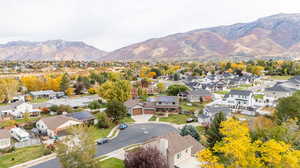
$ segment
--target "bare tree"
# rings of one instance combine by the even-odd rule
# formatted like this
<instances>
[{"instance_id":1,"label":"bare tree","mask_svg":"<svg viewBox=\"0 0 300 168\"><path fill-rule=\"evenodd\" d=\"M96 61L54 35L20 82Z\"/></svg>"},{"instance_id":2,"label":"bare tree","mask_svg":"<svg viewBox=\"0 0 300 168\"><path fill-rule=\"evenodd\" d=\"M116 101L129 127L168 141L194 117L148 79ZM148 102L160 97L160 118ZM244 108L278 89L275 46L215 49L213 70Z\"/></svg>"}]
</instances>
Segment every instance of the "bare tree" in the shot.
<instances>
[{"instance_id":1,"label":"bare tree","mask_svg":"<svg viewBox=\"0 0 300 168\"><path fill-rule=\"evenodd\" d=\"M124 163L126 168L169 168L168 163L166 157L156 148L149 147L145 148L140 148L134 151L130 152L129 152L126 154Z\"/></svg>"}]
</instances>

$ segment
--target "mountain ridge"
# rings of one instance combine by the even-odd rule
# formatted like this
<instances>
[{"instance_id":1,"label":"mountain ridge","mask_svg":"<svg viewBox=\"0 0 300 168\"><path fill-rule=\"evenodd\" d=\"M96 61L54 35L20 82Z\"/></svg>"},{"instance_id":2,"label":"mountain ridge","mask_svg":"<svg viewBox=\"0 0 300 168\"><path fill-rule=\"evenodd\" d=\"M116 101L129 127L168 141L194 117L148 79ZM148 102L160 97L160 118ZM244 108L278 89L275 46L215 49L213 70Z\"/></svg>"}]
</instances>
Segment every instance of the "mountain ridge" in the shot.
<instances>
[{"instance_id":1,"label":"mountain ridge","mask_svg":"<svg viewBox=\"0 0 300 168\"><path fill-rule=\"evenodd\" d=\"M106 52L80 41L50 40L41 42L21 41L15 41L4 44L0 44L0 60L80 60L89 61L93 60L98 61L120 61L142 60L155 61L190 60L212 60L236 58L244 59L245 58L255 59L279 57L285 58L287 57L300 58L300 13L294 14L285 14L281 13L275 15L259 18L254 21L246 23L240 23L197 29L185 32L172 34L157 38L153 38L123 47L110 52Z\"/></svg>"}]
</instances>

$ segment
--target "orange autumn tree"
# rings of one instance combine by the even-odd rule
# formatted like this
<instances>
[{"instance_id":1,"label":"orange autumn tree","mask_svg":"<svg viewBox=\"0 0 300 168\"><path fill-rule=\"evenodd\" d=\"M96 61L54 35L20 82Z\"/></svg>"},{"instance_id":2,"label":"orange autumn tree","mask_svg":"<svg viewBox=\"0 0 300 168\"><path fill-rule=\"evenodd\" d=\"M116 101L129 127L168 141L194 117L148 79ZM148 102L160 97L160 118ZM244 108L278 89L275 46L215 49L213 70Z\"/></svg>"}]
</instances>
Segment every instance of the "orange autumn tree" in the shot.
<instances>
[{"instance_id":1,"label":"orange autumn tree","mask_svg":"<svg viewBox=\"0 0 300 168\"><path fill-rule=\"evenodd\" d=\"M246 123L242 123L238 121L233 119L229 119L229 120L222 122L220 132L225 136L222 141L216 143L212 149L205 149L201 151L197 154L199 160L203 163L200 167L209 168L223 168L227 167L232 168L300 168L300 151L293 149L290 145L280 141L276 141L272 139L266 142L258 141L252 142L249 133L249 128Z\"/></svg>"}]
</instances>

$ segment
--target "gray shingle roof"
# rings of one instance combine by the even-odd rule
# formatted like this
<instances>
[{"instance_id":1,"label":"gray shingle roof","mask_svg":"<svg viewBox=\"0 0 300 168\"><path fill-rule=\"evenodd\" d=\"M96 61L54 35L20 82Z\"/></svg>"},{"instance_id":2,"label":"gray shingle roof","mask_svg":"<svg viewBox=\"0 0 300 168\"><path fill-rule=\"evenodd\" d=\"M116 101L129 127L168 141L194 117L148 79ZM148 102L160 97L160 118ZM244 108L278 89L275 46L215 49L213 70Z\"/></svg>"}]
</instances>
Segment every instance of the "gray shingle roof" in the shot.
<instances>
[{"instance_id":1,"label":"gray shingle roof","mask_svg":"<svg viewBox=\"0 0 300 168\"><path fill-rule=\"evenodd\" d=\"M253 91L243 90L232 90L227 94L232 95L238 95L249 96L252 92Z\"/></svg>"},{"instance_id":2,"label":"gray shingle roof","mask_svg":"<svg viewBox=\"0 0 300 168\"><path fill-rule=\"evenodd\" d=\"M274 87L266 88L265 91L270 91L285 92L292 92L293 90L294 89L287 88L279 84L275 84L277 85L272 86Z\"/></svg>"}]
</instances>

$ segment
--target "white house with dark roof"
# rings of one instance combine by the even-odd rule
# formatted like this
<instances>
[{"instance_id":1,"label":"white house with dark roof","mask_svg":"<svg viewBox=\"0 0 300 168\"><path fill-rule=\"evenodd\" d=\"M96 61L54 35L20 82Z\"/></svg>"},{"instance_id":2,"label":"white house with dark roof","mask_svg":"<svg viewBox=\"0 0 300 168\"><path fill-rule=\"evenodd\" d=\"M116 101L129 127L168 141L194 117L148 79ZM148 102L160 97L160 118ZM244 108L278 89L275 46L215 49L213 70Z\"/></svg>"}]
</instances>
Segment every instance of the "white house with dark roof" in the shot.
<instances>
[{"instance_id":1,"label":"white house with dark roof","mask_svg":"<svg viewBox=\"0 0 300 168\"><path fill-rule=\"evenodd\" d=\"M69 117L62 115L57 115L59 116L48 117L40 119L36 124L36 128L43 134L45 134L51 137L57 136L59 132L64 130L72 126L78 125L83 123L81 121L71 117Z\"/></svg>"},{"instance_id":2,"label":"white house with dark roof","mask_svg":"<svg viewBox=\"0 0 300 168\"><path fill-rule=\"evenodd\" d=\"M149 147L156 148L161 152L163 156L165 156L169 166L169 168L174 168L174 166L179 166L185 163L185 161L189 160L194 157L196 153L203 149L203 146L196 140L191 136L190 135L184 136L182 136L175 132L173 132L166 135L162 136L155 137L149 140L144 143L144 147ZM197 163L195 164L199 164L201 163Z\"/></svg>"},{"instance_id":3,"label":"white house with dark roof","mask_svg":"<svg viewBox=\"0 0 300 168\"><path fill-rule=\"evenodd\" d=\"M203 125L207 125L211 123L214 118L216 114L221 112L223 113L225 117L229 117L233 114L231 114L232 110L228 106L220 105L210 105L212 106L207 106L203 109L203 113L198 116L198 122Z\"/></svg>"},{"instance_id":4,"label":"white house with dark roof","mask_svg":"<svg viewBox=\"0 0 300 168\"><path fill-rule=\"evenodd\" d=\"M224 96L223 101L224 104L230 106L230 107L235 109L244 108L253 107L255 100L254 102L253 93L252 91L244 90L231 90L229 93Z\"/></svg>"},{"instance_id":5,"label":"white house with dark roof","mask_svg":"<svg viewBox=\"0 0 300 168\"><path fill-rule=\"evenodd\" d=\"M291 88L288 88L283 85L282 85L279 83L278 83L273 86L274 87L266 88L264 91L264 101L266 105L276 105L276 103L278 99L291 96L296 90Z\"/></svg>"},{"instance_id":6,"label":"white house with dark roof","mask_svg":"<svg viewBox=\"0 0 300 168\"><path fill-rule=\"evenodd\" d=\"M33 106L32 104L21 101L13 103L12 103L8 105L2 106L0 106L0 119L12 117L10 118L23 118L25 113L28 113L30 117L36 117L40 115L41 110L37 108L33 108Z\"/></svg>"}]
</instances>

